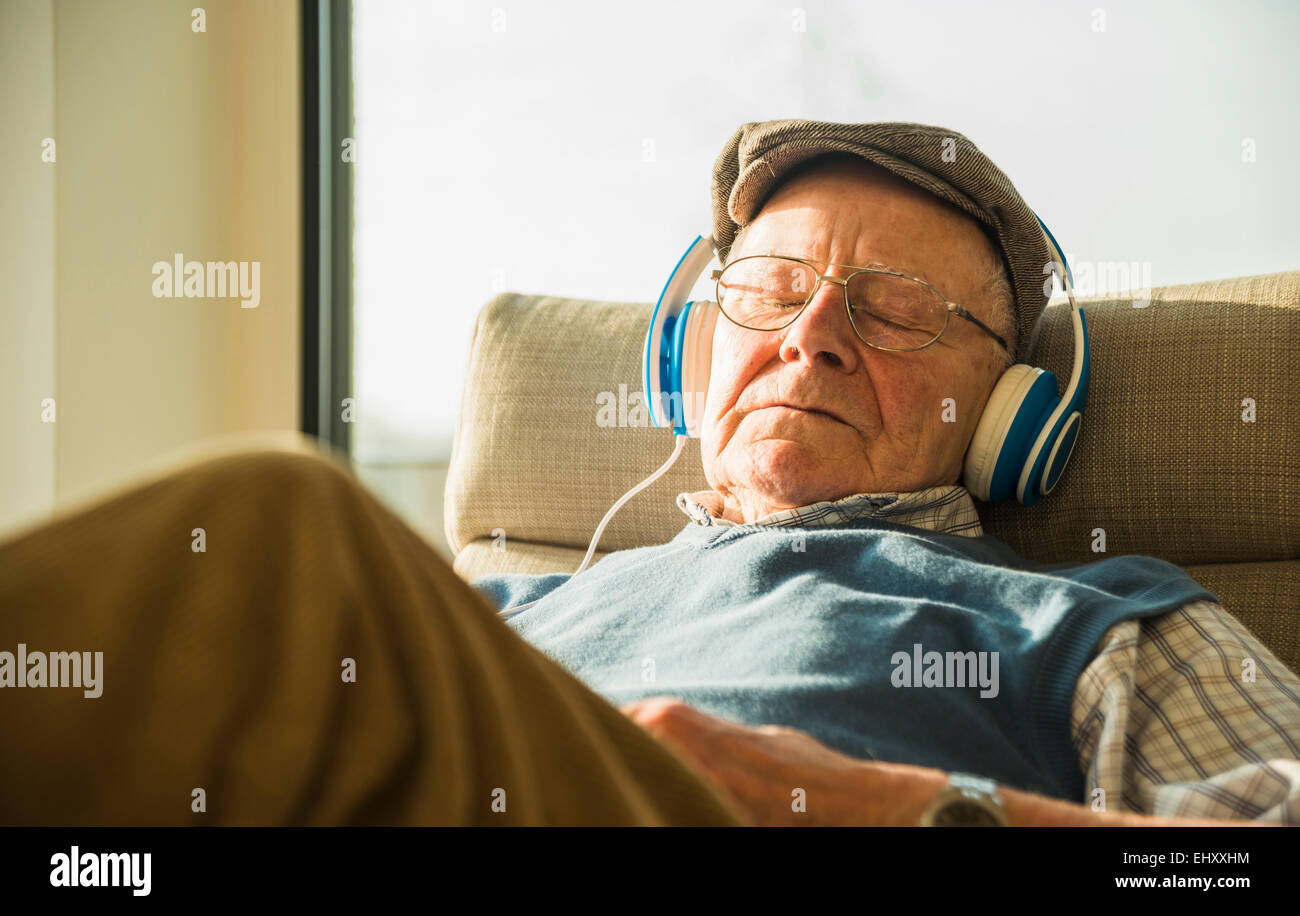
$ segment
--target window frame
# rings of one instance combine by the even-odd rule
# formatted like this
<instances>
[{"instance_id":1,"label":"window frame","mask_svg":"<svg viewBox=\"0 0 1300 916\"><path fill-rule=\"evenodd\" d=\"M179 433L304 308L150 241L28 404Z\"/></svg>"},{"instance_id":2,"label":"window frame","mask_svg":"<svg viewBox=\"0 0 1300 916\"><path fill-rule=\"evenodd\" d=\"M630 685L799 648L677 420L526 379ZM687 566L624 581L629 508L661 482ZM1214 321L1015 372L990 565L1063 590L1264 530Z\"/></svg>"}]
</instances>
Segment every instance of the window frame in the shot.
<instances>
[{"instance_id":1,"label":"window frame","mask_svg":"<svg viewBox=\"0 0 1300 916\"><path fill-rule=\"evenodd\" d=\"M352 446L351 423L343 421L343 400L352 396L353 298L353 168L341 158L343 140L355 137L353 110L352 0L301 0L302 156L302 270L300 430L326 441L350 455Z\"/></svg>"}]
</instances>

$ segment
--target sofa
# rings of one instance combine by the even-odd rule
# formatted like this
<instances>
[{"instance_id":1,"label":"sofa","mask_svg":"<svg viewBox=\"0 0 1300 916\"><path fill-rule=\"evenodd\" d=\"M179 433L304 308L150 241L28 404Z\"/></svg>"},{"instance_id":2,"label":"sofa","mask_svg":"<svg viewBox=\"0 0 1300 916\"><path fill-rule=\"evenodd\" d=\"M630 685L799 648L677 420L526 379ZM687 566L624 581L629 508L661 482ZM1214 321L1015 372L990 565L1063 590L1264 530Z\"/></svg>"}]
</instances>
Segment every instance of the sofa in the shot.
<instances>
[{"instance_id":1,"label":"sofa","mask_svg":"<svg viewBox=\"0 0 1300 916\"><path fill-rule=\"evenodd\" d=\"M1054 491L1034 507L976 501L985 530L1028 559L1042 563L1089 562L1120 554L1149 554L1178 565L1209 590L1293 671L1300 670L1300 274L1299 270L1151 289L1142 293L1080 298L1089 325L1092 367L1090 397L1072 460ZM601 517L618 498L664 463L675 445L670 431L643 424L641 357L652 304L585 300L505 292L483 306L474 327L445 492L445 531L457 573L467 581L489 572L549 573L576 570ZM706 489L697 440L690 440L673 468L624 506L605 530L593 563L607 552L666 542L689 521L674 503L676 493ZM1052 303L1045 311L1032 362L1068 379L1072 342L1068 303ZM1102 528L1107 553L1093 552Z\"/></svg>"}]
</instances>

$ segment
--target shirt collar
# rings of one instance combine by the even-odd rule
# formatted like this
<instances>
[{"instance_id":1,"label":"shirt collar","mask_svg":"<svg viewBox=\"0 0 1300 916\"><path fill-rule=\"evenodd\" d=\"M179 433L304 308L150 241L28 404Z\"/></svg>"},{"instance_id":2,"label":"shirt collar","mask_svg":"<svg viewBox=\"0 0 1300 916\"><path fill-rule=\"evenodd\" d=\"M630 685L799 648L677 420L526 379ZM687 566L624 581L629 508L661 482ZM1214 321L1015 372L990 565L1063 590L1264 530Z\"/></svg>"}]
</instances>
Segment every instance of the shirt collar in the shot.
<instances>
[{"instance_id":1,"label":"shirt collar","mask_svg":"<svg viewBox=\"0 0 1300 916\"><path fill-rule=\"evenodd\" d=\"M863 518L877 518L901 525L917 527L937 532L972 537L982 537L983 531L973 500L965 486L953 484L906 492L860 493L838 499L770 513L749 524L760 526L830 527ZM676 503L697 525L721 527L736 526L735 522L715 516L694 497L700 494L678 493Z\"/></svg>"}]
</instances>

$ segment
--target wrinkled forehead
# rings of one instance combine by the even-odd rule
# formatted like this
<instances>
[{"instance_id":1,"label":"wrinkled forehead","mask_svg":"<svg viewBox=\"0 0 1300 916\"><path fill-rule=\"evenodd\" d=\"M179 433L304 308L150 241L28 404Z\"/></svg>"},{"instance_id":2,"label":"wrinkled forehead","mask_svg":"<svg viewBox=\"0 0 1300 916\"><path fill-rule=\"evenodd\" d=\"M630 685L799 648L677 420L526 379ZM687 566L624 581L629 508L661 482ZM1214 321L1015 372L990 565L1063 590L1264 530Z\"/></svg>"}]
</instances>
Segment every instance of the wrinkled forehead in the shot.
<instances>
[{"instance_id":1,"label":"wrinkled forehead","mask_svg":"<svg viewBox=\"0 0 1300 916\"><path fill-rule=\"evenodd\" d=\"M995 240L980 222L956 207L885 168L850 154L839 153L815 158L786 176L767 196L754 219L741 228L727 256L728 261L747 254L784 254L855 266L891 268L941 286L979 278L1000 258Z\"/></svg>"}]
</instances>

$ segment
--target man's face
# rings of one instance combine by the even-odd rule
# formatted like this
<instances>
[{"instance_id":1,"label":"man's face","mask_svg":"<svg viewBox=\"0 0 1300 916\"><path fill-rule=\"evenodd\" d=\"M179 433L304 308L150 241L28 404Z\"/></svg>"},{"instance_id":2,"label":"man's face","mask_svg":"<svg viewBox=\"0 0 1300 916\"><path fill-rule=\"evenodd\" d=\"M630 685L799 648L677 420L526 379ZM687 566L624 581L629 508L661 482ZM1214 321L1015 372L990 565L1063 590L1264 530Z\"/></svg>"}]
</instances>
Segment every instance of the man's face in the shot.
<instances>
[{"instance_id":1,"label":"man's face","mask_svg":"<svg viewBox=\"0 0 1300 916\"><path fill-rule=\"evenodd\" d=\"M840 285L823 282L797 321L782 330L763 332L741 328L720 315L713 342L711 375L700 439L705 476L726 507L726 516L749 522L769 512L865 492L910 491L959 481L966 451L983 407L1006 362L1005 350L977 326L954 315L939 342L913 352L875 350L858 338L851 326ZM825 268L825 262L890 268L927 281L988 325L996 327L987 277L999 256L973 218L886 170L859 159L822 161L780 186L750 225L728 261L750 254L782 254L808 258L833 277L848 277L847 268ZM945 398L953 401L954 422L945 422Z\"/></svg>"}]
</instances>

